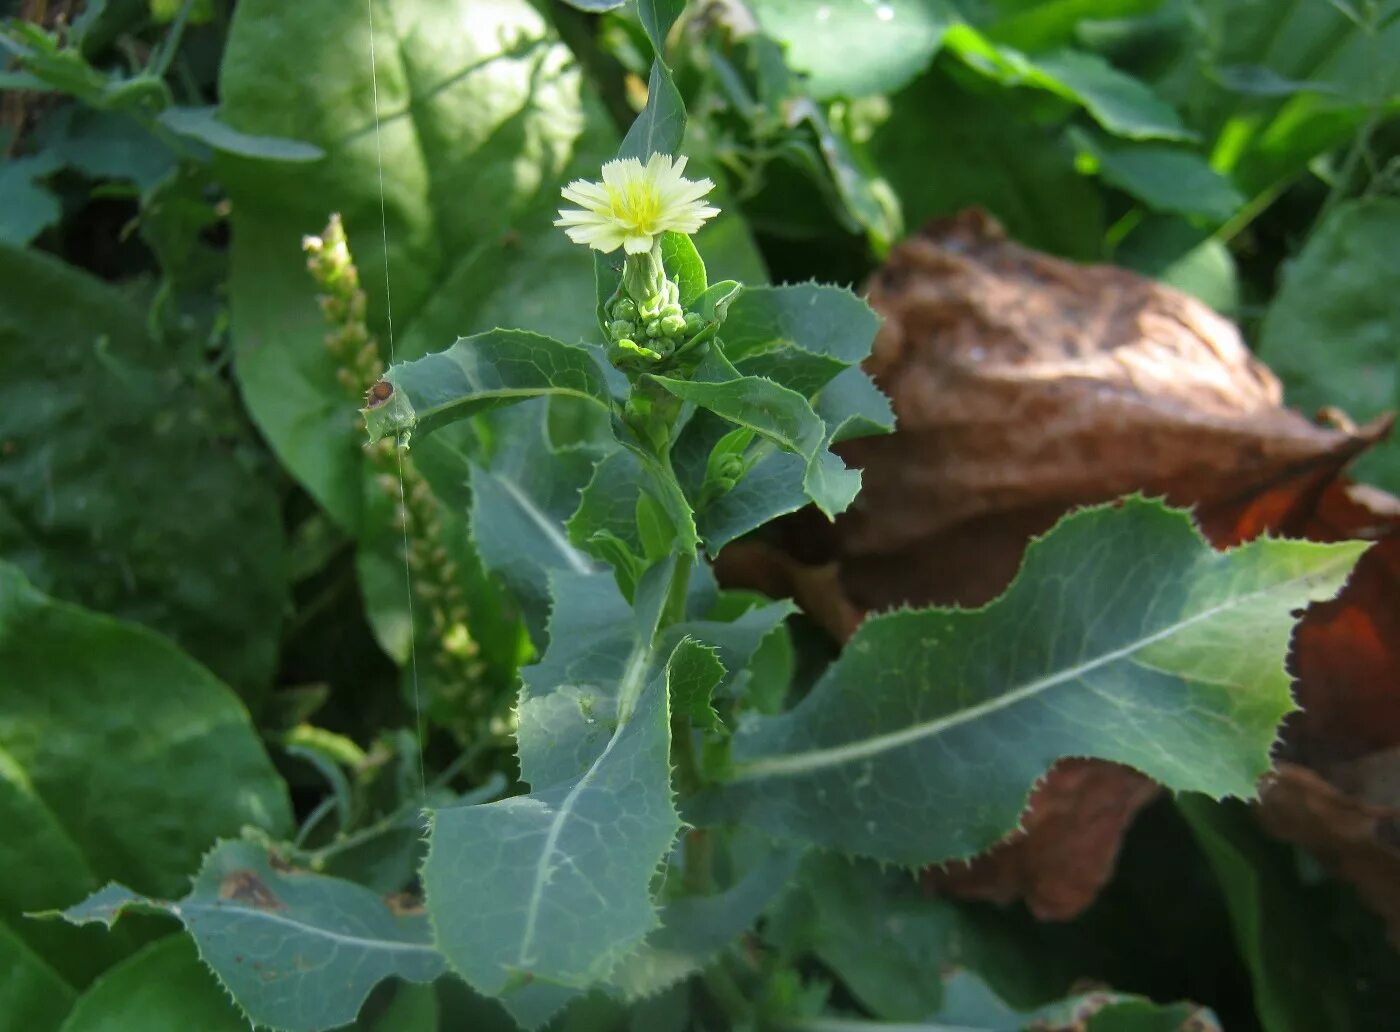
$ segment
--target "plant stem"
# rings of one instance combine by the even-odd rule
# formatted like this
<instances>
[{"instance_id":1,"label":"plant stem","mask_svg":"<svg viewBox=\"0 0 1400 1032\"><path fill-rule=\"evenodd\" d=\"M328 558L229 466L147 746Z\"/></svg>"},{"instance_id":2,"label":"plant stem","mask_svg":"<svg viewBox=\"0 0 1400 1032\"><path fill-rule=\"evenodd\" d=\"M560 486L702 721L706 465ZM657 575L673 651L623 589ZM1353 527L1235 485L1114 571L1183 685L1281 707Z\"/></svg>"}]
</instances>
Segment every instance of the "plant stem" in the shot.
<instances>
[{"instance_id":1,"label":"plant stem","mask_svg":"<svg viewBox=\"0 0 1400 1032\"><path fill-rule=\"evenodd\" d=\"M732 1027L746 1023L752 1015L753 1007L739 984L725 965L723 955L705 970L703 978L706 989L730 1020Z\"/></svg>"},{"instance_id":2,"label":"plant stem","mask_svg":"<svg viewBox=\"0 0 1400 1032\"><path fill-rule=\"evenodd\" d=\"M682 553L678 556L659 626L663 629L685 620L690 576L696 557Z\"/></svg>"}]
</instances>

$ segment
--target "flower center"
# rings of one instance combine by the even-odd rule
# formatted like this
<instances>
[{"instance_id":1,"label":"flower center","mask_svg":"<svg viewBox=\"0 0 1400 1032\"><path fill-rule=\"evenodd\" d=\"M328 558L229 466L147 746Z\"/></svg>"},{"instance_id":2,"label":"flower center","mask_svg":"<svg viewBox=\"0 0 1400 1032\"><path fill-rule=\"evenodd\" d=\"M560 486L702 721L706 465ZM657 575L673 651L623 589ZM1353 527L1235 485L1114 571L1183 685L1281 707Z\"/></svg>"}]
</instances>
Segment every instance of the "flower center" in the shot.
<instances>
[{"instance_id":1,"label":"flower center","mask_svg":"<svg viewBox=\"0 0 1400 1032\"><path fill-rule=\"evenodd\" d=\"M622 189L607 187L614 218L636 230L645 231L655 222L660 213L661 206L659 194L652 183L642 180L627 183Z\"/></svg>"}]
</instances>

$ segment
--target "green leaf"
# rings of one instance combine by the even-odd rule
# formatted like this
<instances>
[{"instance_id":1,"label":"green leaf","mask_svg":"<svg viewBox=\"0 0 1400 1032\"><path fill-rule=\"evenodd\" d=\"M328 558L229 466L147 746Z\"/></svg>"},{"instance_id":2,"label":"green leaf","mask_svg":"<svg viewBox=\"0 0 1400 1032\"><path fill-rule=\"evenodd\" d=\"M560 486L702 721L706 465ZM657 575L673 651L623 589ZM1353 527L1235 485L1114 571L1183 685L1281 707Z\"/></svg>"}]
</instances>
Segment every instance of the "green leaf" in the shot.
<instances>
[{"instance_id":1,"label":"green leaf","mask_svg":"<svg viewBox=\"0 0 1400 1032\"><path fill-rule=\"evenodd\" d=\"M1082 21L1125 18L1154 11L1163 5L1163 0L1035 0L1031 3L1014 3L997 5L1009 10L985 26L983 30L990 39L1027 51L1043 50L1067 45L1076 41L1076 34Z\"/></svg>"},{"instance_id":2,"label":"green leaf","mask_svg":"<svg viewBox=\"0 0 1400 1032\"><path fill-rule=\"evenodd\" d=\"M618 151L618 158L635 158L645 163L653 153L673 155L679 153L684 137L686 121L684 102L667 66L658 58L653 63L648 82L648 99L646 105L631 126Z\"/></svg>"},{"instance_id":3,"label":"green leaf","mask_svg":"<svg viewBox=\"0 0 1400 1032\"><path fill-rule=\"evenodd\" d=\"M1175 802L1219 879L1238 947L1250 974L1255 1009L1265 1032L1303 1032L1314 1029L1359 1029L1365 1027L1355 1012L1357 995L1353 987L1354 972L1328 952L1332 945L1325 931L1328 914L1298 881L1295 858L1287 847L1265 837L1245 808L1187 796Z\"/></svg>"},{"instance_id":4,"label":"green leaf","mask_svg":"<svg viewBox=\"0 0 1400 1032\"><path fill-rule=\"evenodd\" d=\"M890 1021L913 1021L936 1012L943 1002L943 981L931 975L963 959L956 951L960 929L957 909L948 900L926 892L908 872L884 869L868 861L854 862L832 853L813 853L804 860L790 891L776 908L765 930L765 937L794 955L813 954L836 974L859 1002L875 1016Z\"/></svg>"},{"instance_id":5,"label":"green leaf","mask_svg":"<svg viewBox=\"0 0 1400 1032\"><path fill-rule=\"evenodd\" d=\"M695 647L679 648L671 667L670 676L671 704L675 714L686 717L693 727L719 731L723 726L713 706L713 693L725 677L726 669L719 659L716 648L695 642Z\"/></svg>"},{"instance_id":6,"label":"green leaf","mask_svg":"<svg viewBox=\"0 0 1400 1032\"><path fill-rule=\"evenodd\" d=\"M168 641L144 629L50 599L31 587L14 567L0 563L0 663L10 683L26 689L6 693L0 704L0 746L23 776L26 790L41 802L97 878L117 878L151 892L175 892L216 837L237 833L243 825L255 825L274 835L286 835L292 823L287 794L254 731L246 711L230 690ZM68 863L80 877L73 851L64 849ZM47 900L28 900L29 909Z\"/></svg>"},{"instance_id":7,"label":"green leaf","mask_svg":"<svg viewBox=\"0 0 1400 1032\"><path fill-rule=\"evenodd\" d=\"M0 1032L50 1032L59 1028L75 997L74 989L5 924L0 923L0 969L6 973L0 984Z\"/></svg>"},{"instance_id":8,"label":"green leaf","mask_svg":"<svg viewBox=\"0 0 1400 1032\"><path fill-rule=\"evenodd\" d=\"M157 941L103 975L78 1000L63 1027L63 1032L150 1032L157 1029L185 1029L203 1032L246 1032L249 1024L201 962L193 943L184 935L173 935Z\"/></svg>"},{"instance_id":9,"label":"green leaf","mask_svg":"<svg viewBox=\"0 0 1400 1032\"><path fill-rule=\"evenodd\" d=\"M1223 222L1231 217L1244 202L1244 198L1225 177L1213 169L1204 157L1185 149L1162 145L1115 146L1098 141L1086 133L1072 132L1072 138L1080 150L1090 155L1096 164L1096 172L1105 181L1136 197L1154 210L1185 215L1200 215L1216 222Z\"/></svg>"},{"instance_id":10,"label":"green leaf","mask_svg":"<svg viewBox=\"0 0 1400 1032\"><path fill-rule=\"evenodd\" d=\"M742 856L742 873L731 886L709 895L676 897L662 906L660 914L661 926L614 972L608 985L630 1001L648 998L703 969L723 949L749 929L786 886L801 859L803 851L787 846L767 845L755 856Z\"/></svg>"},{"instance_id":11,"label":"green leaf","mask_svg":"<svg viewBox=\"0 0 1400 1032\"><path fill-rule=\"evenodd\" d=\"M669 673L662 672L643 685L623 680L613 728L587 768L567 781L534 788L532 794L485 805L435 811L429 856L422 875L439 941L454 967L479 991L508 998L524 986L540 984L582 989L605 977L658 923L649 883L680 829L670 790ZM683 642L671 660L698 646Z\"/></svg>"},{"instance_id":12,"label":"green leaf","mask_svg":"<svg viewBox=\"0 0 1400 1032\"><path fill-rule=\"evenodd\" d=\"M696 404L735 424L749 428L786 450L802 457L805 463L803 485L805 494L830 518L846 509L859 491L861 473L846 468L839 458L828 451L826 426L801 394L762 377L733 375L735 370L716 364L715 373L729 378L708 382L683 380L653 375L652 380L676 397Z\"/></svg>"},{"instance_id":13,"label":"green leaf","mask_svg":"<svg viewBox=\"0 0 1400 1032\"><path fill-rule=\"evenodd\" d=\"M261 161L220 153L215 164L232 201L231 304L237 375L251 413L284 464L340 524L356 530L363 519L363 440L358 416L348 407L299 242L304 234L320 232L330 211L341 211L369 303L369 320L385 358L390 358L379 170L382 157L395 354L400 360L425 354L464 334L505 326L534 330L569 342L592 336L592 278L579 250L553 225L562 183L577 177L595 178L617 136L596 104L584 97L580 65L553 34L542 14L525 0L503 0L486 10L472 0L401 5L375 0L372 7L333 0L253 0L237 5L221 66L221 119L239 132L304 141L326 151L325 161L297 164ZM368 32L371 11L375 25L379 133L376 127Z\"/></svg>"},{"instance_id":14,"label":"green leaf","mask_svg":"<svg viewBox=\"0 0 1400 1032\"><path fill-rule=\"evenodd\" d=\"M519 606L530 637L541 650L547 642L546 624L550 606L550 574L557 569L589 574L597 568L590 556L571 545L565 523L576 507L580 490L589 482L595 459L589 451L558 449L548 439L545 409L540 403L530 403L490 414L490 427L500 442L491 456L479 456L471 462L471 530L484 566L501 578Z\"/></svg>"},{"instance_id":15,"label":"green leaf","mask_svg":"<svg viewBox=\"0 0 1400 1032\"><path fill-rule=\"evenodd\" d=\"M1079 104L1101 127L1114 135L1131 139L1190 139L1193 135L1183 124L1175 111L1140 80L1119 71L1100 56L1082 51L1066 50L1035 58L1036 74L1032 82Z\"/></svg>"},{"instance_id":16,"label":"green leaf","mask_svg":"<svg viewBox=\"0 0 1400 1032\"><path fill-rule=\"evenodd\" d=\"M326 154L320 147L297 140L247 134L234 129L219 119L217 107L188 107L174 106L164 110L156 121L178 135L201 142L217 150L246 157L279 162L308 162L320 160Z\"/></svg>"},{"instance_id":17,"label":"green leaf","mask_svg":"<svg viewBox=\"0 0 1400 1032\"><path fill-rule=\"evenodd\" d=\"M686 0L638 0L637 8L639 18L657 56L663 56L666 38L685 7Z\"/></svg>"},{"instance_id":18,"label":"green leaf","mask_svg":"<svg viewBox=\"0 0 1400 1032\"><path fill-rule=\"evenodd\" d=\"M664 266L670 278L676 281L679 289L679 302L683 308L690 309L696 301L708 288L705 265L691 237L683 233L665 232L661 239L661 250Z\"/></svg>"},{"instance_id":19,"label":"green leaf","mask_svg":"<svg viewBox=\"0 0 1400 1032\"><path fill-rule=\"evenodd\" d=\"M0 438L7 443L0 481L0 550L46 591L164 632L255 701L265 692L274 665L284 603L281 518L278 496L229 390L202 366L187 368L148 334L143 314L121 292L48 256L0 244L0 372L13 391L0 416Z\"/></svg>"},{"instance_id":20,"label":"green leaf","mask_svg":"<svg viewBox=\"0 0 1400 1032\"><path fill-rule=\"evenodd\" d=\"M1235 259L1225 244L1206 230L1175 216L1149 216L1136 225L1113 251L1114 263L1152 277L1194 296L1224 315L1232 315L1239 309L1240 291Z\"/></svg>"},{"instance_id":21,"label":"green leaf","mask_svg":"<svg viewBox=\"0 0 1400 1032\"><path fill-rule=\"evenodd\" d=\"M620 448L606 455L594 468L592 477L579 496L579 506L567 523L568 537L576 546L605 561L611 553L597 544L602 539L618 541L636 557L641 558L645 553L638 529L637 506L641 495L644 476L639 457L630 449Z\"/></svg>"},{"instance_id":22,"label":"green leaf","mask_svg":"<svg viewBox=\"0 0 1400 1032\"><path fill-rule=\"evenodd\" d=\"M373 392L364 414L371 442L393 434L405 446L416 432L420 436L442 426L497 407L541 397L568 397L596 403L606 409L613 403L593 351L523 330L491 330L471 337L459 338L449 349L390 367L382 381L393 389L383 401Z\"/></svg>"},{"instance_id":23,"label":"green leaf","mask_svg":"<svg viewBox=\"0 0 1400 1032\"><path fill-rule=\"evenodd\" d=\"M1196 78L1189 98L1195 124L1213 141L1212 166L1229 175L1248 196L1265 196L1306 171L1313 159L1348 143L1373 113L1394 112L1400 88L1400 65L1386 58L1400 46L1400 19L1368 26L1348 16L1341 3L1244 4L1223 0L1202 0L1193 19L1198 31L1196 62L1218 72L1219 85ZM1237 91L1242 80L1259 94L1243 104ZM1306 92L1290 92L1289 84L1306 84Z\"/></svg>"},{"instance_id":24,"label":"green leaf","mask_svg":"<svg viewBox=\"0 0 1400 1032\"><path fill-rule=\"evenodd\" d=\"M60 164L54 155L46 151L33 156L9 158L0 167L0 243L24 246L45 229L59 221L62 211L58 198L37 180L56 170Z\"/></svg>"},{"instance_id":25,"label":"green leaf","mask_svg":"<svg viewBox=\"0 0 1400 1032\"><path fill-rule=\"evenodd\" d=\"M940 0L890 0L877 4L856 0L830 0L819 5L802 0L753 0L751 6L762 30L786 44L788 60L794 69L807 73L809 93L818 100L841 96L855 97L894 92L925 70L938 50L945 31L955 21L955 12Z\"/></svg>"},{"instance_id":26,"label":"green leaf","mask_svg":"<svg viewBox=\"0 0 1400 1032\"><path fill-rule=\"evenodd\" d=\"M903 1026L911 1031L943 1032L951 1027L963 1032L1083 1032L1180 1032L1187 1029L1220 1030L1219 1022L1211 1011L1190 1003L1160 1004L1138 997L1103 991L1091 992L1029 1011L1016 1010L1000 999L976 976L968 972L957 972L945 979L945 1005L922 1025Z\"/></svg>"},{"instance_id":27,"label":"green leaf","mask_svg":"<svg viewBox=\"0 0 1400 1032\"><path fill-rule=\"evenodd\" d=\"M718 811L779 836L795 837L901 865L920 865L979 853L1014 828L1032 785L1059 757L1092 756L1134 766L1171 789L1252 797L1283 716L1294 708L1283 663L1295 609L1335 594L1366 545L1260 540L1221 555L1203 540L1186 515L1135 497L1117 505L1085 510L1066 518L1028 550L1022 569L1005 595L981 610L930 609L886 614L868 619L814 689L789 713L748 724L735 738L733 780L717 798Z\"/></svg>"},{"instance_id":28,"label":"green leaf","mask_svg":"<svg viewBox=\"0 0 1400 1032\"><path fill-rule=\"evenodd\" d=\"M1339 205L1315 230L1300 254L1286 269L1281 287L1262 324L1258 351L1282 379L1289 404L1308 412L1336 405L1360 422L1397 407L1400 389L1395 370L1400 359L1400 316L1391 271L1400 266L1400 200L1380 197ZM1387 441L1365 453L1353 468L1355 475L1393 491L1400 490L1400 443Z\"/></svg>"},{"instance_id":29,"label":"green leaf","mask_svg":"<svg viewBox=\"0 0 1400 1032\"><path fill-rule=\"evenodd\" d=\"M862 437L893 432L895 428L895 417L889 399L859 367L852 367L840 373L822 388L816 399L815 410L828 426L830 442L834 444Z\"/></svg>"},{"instance_id":30,"label":"green leaf","mask_svg":"<svg viewBox=\"0 0 1400 1032\"><path fill-rule=\"evenodd\" d=\"M39 975L52 969L71 985L84 985L134 946L130 936L122 936L119 942L98 933L83 932L58 925L27 920L25 913L36 908L57 907L99 887L100 879L82 849L65 828L59 815L38 795L24 768L5 750L0 747L0 824L7 832L0 840L0 936L15 940L6 949L18 955L13 961L16 970L38 967L31 975L37 985L45 980Z\"/></svg>"},{"instance_id":31,"label":"green leaf","mask_svg":"<svg viewBox=\"0 0 1400 1032\"><path fill-rule=\"evenodd\" d=\"M1010 236L1030 246L1086 261L1100 256L1104 226L1103 202L1098 188L1075 169L1072 153L1057 133L1041 125L1028 98L977 82L963 84L940 66L892 99L892 116L872 135L871 148L875 163L901 200L907 225L919 226L931 218L952 215L971 205L981 205L1004 224Z\"/></svg>"},{"instance_id":32,"label":"green leaf","mask_svg":"<svg viewBox=\"0 0 1400 1032\"><path fill-rule=\"evenodd\" d=\"M723 326L724 354L743 374L770 378L809 398L847 368L859 363L869 355L880 319L863 300L846 288L808 283L773 287L747 287L728 308Z\"/></svg>"},{"instance_id":33,"label":"green leaf","mask_svg":"<svg viewBox=\"0 0 1400 1032\"><path fill-rule=\"evenodd\" d=\"M273 863L266 848L247 841L224 841L207 856L189 894L175 903L147 898L114 884L60 915L71 923L113 923L127 910L164 912L179 919L197 943L199 955L252 1022L291 1032L313 1032L353 1021L372 988L385 978L396 977L415 982L431 982L445 971L445 962L433 945L424 913L397 913L378 894L352 883Z\"/></svg>"},{"instance_id":34,"label":"green leaf","mask_svg":"<svg viewBox=\"0 0 1400 1032\"><path fill-rule=\"evenodd\" d=\"M959 24L946 32L943 45L972 69L1003 85L1042 89L1079 106L1104 129L1117 136L1133 139L1190 139L1194 135L1184 127L1175 111L1143 82L1118 70L1097 54L1067 49L1031 58L1010 47L999 46L969 26Z\"/></svg>"},{"instance_id":35,"label":"green leaf","mask_svg":"<svg viewBox=\"0 0 1400 1032\"><path fill-rule=\"evenodd\" d=\"M553 603L549 631L550 646L538 663L522 669L517 740L522 780L541 788L575 779L588 770L608 743L626 706L658 674L653 644L673 563L663 562L653 566L639 581L632 606L620 593L611 576L605 573L579 574L559 571L551 579Z\"/></svg>"}]
</instances>

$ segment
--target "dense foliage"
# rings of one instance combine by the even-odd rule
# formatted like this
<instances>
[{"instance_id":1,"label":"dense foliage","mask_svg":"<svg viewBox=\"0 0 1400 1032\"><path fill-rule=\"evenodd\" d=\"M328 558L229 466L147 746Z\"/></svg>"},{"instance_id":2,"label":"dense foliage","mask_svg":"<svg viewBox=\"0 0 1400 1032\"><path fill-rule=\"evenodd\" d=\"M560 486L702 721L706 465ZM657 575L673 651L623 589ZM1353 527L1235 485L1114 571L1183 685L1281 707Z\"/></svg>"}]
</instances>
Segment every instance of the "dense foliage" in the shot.
<instances>
[{"instance_id":1,"label":"dense foliage","mask_svg":"<svg viewBox=\"0 0 1400 1032\"><path fill-rule=\"evenodd\" d=\"M795 603L725 585L714 558L809 505L826 520L850 510L862 487L841 446L897 429L889 401L862 369L881 322L857 291L899 240L931 218L982 205L1023 243L1074 260L1111 262L1171 284L1239 320L1301 408L1340 404L1362 419L1395 407L1400 251L1400 4L1383 0L636 0L237 0L23 0L0 29L0 360L8 380L0 447L0 1032L103 1029L709 1029L1018 1028L1343 1030L1381 1028L1399 967L1376 918L1306 856L1263 835L1238 801L1254 799L1295 699L1286 662L1299 612L1341 591L1367 544L1271 537L1217 551L1183 510L1139 495L1071 512L1031 544L1012 584L984 608L902 608L869 616L839 650ZM1030 791L1069 757L1116 761L1171 790L1127 838L1118 875L1089 913L1065 925L932 892L917 873L981 855L1018 828ZM591 252L556 226L561 188L657 155L683 155L721 213ZM1361 478L1400 491L1400 451L1381 443L1356 468Z\"/></svg>"}]
</instances>

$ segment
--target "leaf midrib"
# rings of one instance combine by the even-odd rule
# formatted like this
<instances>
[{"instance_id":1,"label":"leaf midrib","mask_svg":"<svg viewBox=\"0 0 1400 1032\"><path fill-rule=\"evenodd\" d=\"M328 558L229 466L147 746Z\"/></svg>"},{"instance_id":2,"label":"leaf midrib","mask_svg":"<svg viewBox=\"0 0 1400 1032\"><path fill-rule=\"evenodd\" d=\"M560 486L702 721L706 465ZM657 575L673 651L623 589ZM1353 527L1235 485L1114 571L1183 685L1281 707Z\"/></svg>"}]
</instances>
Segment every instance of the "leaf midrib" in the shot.
<instances>
[{"instance_id":1,"label":"leaf midrib","mask_svg":"<svg viewBox=\"0 0 1400 1032\"><path fill-rule=\"evenodd\" d=\"M1198 623L1298 583L1322 578L1337 568L1350 565L1353 560L1346 556L1290 579L1273 583L1256 591L1234 597L1088 661L1017 687L985 701L939 718L840 745L768 757L737 764L731 782L755 780L767 777L801 776L875 757L937 735L1006 708L1129 656L1149 646L1168 639Z\"/></svg>"},{"instance_id":2,"label":"leaf midrib","mask_svg":"<svg viewBox=\"0 0 1400 1032\"><path fill-rule=\"evenodd\" d=\"M211 904L185 901L168 905L172 914L178 917L187 912L226 915L233 913L250 919L293 928L311 937L325 939L342 945L389 952L421 953L435 956L439 955L437 949L431 945L383 939L372 939L340 933L292 919L266 910L223 904Z\"/></svg>"}]
</instances>

